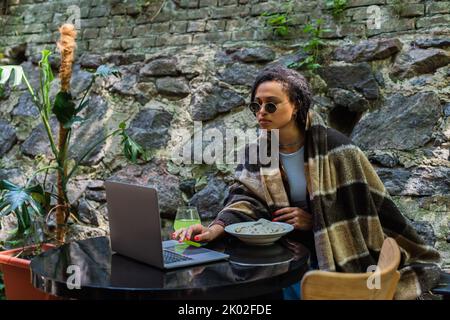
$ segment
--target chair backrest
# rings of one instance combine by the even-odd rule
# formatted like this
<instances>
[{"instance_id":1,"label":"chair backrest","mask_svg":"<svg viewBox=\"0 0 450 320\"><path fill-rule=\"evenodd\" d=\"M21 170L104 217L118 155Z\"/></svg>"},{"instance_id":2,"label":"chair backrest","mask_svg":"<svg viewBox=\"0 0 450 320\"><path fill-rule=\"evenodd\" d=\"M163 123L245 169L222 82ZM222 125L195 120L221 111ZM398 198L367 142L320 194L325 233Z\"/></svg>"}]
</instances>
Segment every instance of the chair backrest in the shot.
<instances>
[{"instance_id":1,"label":"chair backrest","mask_svg":"<svg viewBox=\"0 0 450 320\"><path fill-rule=\"evenodd\" d=\"M400 250L396 242L393 238L386 238L383 243L378 262L378 267L376 272L357 273L347 273L320 271L310 271L306 273L301 282L302 299L309 300L392 300L401 274L397 271L400 261Z\"/></svg>"}]
</instances>

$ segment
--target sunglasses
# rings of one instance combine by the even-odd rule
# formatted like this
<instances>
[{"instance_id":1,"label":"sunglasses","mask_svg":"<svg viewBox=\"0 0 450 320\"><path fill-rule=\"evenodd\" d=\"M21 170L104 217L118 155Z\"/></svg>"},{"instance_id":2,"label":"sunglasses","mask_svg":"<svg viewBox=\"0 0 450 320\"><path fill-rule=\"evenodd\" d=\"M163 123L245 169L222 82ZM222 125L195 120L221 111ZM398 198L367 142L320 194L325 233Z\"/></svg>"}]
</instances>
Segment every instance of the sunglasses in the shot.
<instances>
[{"instance_id":1,"label":"sunglasses","mask_svg":"<svg viewBox=\"0 0 450 320\"><path fill-rule=\"evenodd\" d=\"M249 109L255 114L259 112L262 107L259 103L255 102L251 102L248 106ZM269 113L274 113L277 109L277 107L275 103L269 102L264 105L265 110Z\"/></svg>"}]
</instances>

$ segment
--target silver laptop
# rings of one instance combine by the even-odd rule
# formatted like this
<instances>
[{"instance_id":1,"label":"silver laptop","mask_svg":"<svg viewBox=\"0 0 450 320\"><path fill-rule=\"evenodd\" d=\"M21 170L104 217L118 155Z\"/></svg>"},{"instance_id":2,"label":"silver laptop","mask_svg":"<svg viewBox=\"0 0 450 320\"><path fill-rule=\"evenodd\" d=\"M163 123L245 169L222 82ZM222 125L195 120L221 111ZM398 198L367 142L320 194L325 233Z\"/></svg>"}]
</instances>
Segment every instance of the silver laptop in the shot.
<instances>
[{"instance_id":1,"label":"silver laptop","mask_svg":"<svg viewBox=\"0 0 450 320\"><path fill-rule=\"evenodd\" d=\"M175 240L162 241L160 217L157 192L154 188L110 181L105 182L112 251L162 269L168 269L193 265L216 261L229 258L229 255L200 247L188 246Z\"/></svg>"}]
</instances>

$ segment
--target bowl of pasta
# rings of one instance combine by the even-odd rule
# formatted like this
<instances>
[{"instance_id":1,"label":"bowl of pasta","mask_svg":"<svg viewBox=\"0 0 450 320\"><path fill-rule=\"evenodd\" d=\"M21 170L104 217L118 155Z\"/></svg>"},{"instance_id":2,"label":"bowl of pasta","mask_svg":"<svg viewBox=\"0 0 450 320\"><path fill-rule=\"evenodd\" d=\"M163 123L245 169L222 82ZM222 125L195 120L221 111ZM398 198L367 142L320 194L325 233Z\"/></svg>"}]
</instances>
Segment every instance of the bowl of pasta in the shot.
<instances>
[{"instance_id":1,"label":"bowl of pasta","mask_svg":"<svg viewBox=\"0 0 450 320\"><path fill-rule=\"evenodd\" d=\"M226 226L225 229L226 232L238 238L242 241L248 244L253 245L270 245L277 241L283 236L290 232L294 229L292 225L286 223L280 222L272 222L268 220L264 219L260 219L257 221L245 222L233 224Z\"/></svg>"}]
</instances>

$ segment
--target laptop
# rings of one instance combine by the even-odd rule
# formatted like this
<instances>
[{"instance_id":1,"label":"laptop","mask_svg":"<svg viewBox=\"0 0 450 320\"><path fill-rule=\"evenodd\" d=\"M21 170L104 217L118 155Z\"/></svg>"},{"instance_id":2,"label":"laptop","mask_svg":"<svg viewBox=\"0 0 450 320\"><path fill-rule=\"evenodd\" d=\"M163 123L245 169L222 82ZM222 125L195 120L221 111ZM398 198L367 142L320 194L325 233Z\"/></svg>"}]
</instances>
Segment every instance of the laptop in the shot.
<instances>
[{"instance_id":1,"label":"laptop","mask_svg":"<svg viewBox=\"0 0 450 320\"><path fill-rule=\"evenodd\" d=\"M111 246L112 251L144 263L163 269L169 269L194 265L228 259L229 255L204 248L192 246L173 240L162 241L160 216L157 192L154 188L106 180L105 185L110 230Z\"/></svg>"}]
</instances>

